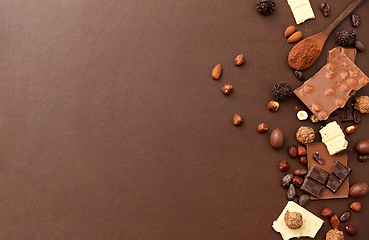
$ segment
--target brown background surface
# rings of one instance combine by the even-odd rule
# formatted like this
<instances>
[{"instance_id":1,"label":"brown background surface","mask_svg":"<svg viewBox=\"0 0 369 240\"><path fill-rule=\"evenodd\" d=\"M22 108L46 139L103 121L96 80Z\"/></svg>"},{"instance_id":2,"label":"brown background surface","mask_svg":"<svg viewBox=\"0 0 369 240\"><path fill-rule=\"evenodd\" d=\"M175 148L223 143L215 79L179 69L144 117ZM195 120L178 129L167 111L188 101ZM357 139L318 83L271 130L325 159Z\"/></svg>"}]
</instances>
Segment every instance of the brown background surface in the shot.
<instances>
[{"instance_id":1,"label":"brown background surface","mask_svg":"<svg viewBox=\"0 0 369 240\"><path fill-rule=\"evenodd\" d=\"M107 1L50 1L35 1L2 1L0 7L0 220L0 239L213 239L282 239L271 227L287 202L285 190L280 187L280 179L284 174L277 167L279 160L289 160L292 172L301 165L287 156L287 145L292 144L298 145L294 135L299 126L308 125L318 130L321 125L297 121L296 114L299 109L306 109L295 96L282 104L276 114L266 111L266 105L272 98L270 91L275 82L286 81L295 89L301 84L287 64L287 54L291 47L283 37L284 28L296 23L286 1L276 0L276 10L266 18L256 11L255 1L192 1L143 1L139 0ZM347 0L326 1L331 5L331 15L325 19L319 9L321 1L310 0L317 19L307 21L297 27L305 37L323 30L351 1ZM369 195L361 199L363 210L353 215L349 222L357 227L358 235L347 239L365 239L369 234L367 218L369 211ZM268 140L270 131L263 135L256 133L256 125L261 122L267 123L271 129L280 128L285 132L286 140L284 147L279 150L271 149ZM348 164L353 170L350 179L350 184L361 181L368 182L369 162L361 163L356 160L357 152L349 152ZM318 215L324 206L330 206L339 216L354 199L315 201L305 205L307 209ZM336 46L335 34L339 28L351 26L347 17L328 39L322 55L314 65L304 72L308 79L325 64L327 51ZM362 24L355 29L361 42L369 46L369 2L364 2L356 11L362 18ZM369 116L365 114L355 133L347 138L351 145L369 137ZM369 52L357 54L357 65L368 75ZM210 77L211 70L218 63L223 64L224 73L217 82ZM234 127L231 119L236 112L244 116L244 126ZM221 86L226 83L234 84L234 92L228 96L221 94ZM232 63L237 54L245 54L246 64L238 68ZM322 239L330 228L327 219L315 239ZM369 86L359 91L356 95L369 95Z\"/></svg>"}]
</instances>

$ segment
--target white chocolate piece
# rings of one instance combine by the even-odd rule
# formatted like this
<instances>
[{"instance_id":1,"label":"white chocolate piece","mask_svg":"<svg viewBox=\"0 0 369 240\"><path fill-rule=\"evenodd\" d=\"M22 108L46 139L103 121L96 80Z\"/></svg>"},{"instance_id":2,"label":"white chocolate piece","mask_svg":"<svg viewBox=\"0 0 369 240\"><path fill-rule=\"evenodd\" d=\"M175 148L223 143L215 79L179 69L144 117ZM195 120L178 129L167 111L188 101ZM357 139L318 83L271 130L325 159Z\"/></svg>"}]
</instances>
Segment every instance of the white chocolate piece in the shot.
<instances>
[{"instance_id":1,"label":"white chocolate piece","mask_svg":"<svg viewBox=\"0 0 369 240\"><path fill-rule=\"evenodd\" d=\"M304 22L309 19L315 19L315 16L311 6L309 0L287 0L288 4L290 7L295 19L297 25Z\"/></svg>"},{"instance_id":2,"label":"white chocolate piece","mask_svg":"<svg viewBox=\"0 0 369 240\"><path fill-rule=\"evenodd\" d=\"M347 139L346 141L345 136L341 128L337 123L338 122L334 121L329 123L319 131L321 135L322 139L322 142L325 144L330 155L333 155L347 148L348 144Z\"/></svg>"},{"instance_id":3,"label":"white chocolate piece","mask_svg":"<svg viewBox=\"0 0 369 240\"><path fill-rule=\"evenodd\" d=\"M276 232L279 232L284 240L287 240L296 237L298 238L303 237L307 237L314 238L320 229L324 222L324 221L313 214L304 208L292 201L289 201L280 215L277 220L274 221L272 226ZM291 229L287 227L284 220L284 216L287 210L290 212L298 212L302 214L303 223L301 227L297 229Z\"/></svg>"}]
</instances>

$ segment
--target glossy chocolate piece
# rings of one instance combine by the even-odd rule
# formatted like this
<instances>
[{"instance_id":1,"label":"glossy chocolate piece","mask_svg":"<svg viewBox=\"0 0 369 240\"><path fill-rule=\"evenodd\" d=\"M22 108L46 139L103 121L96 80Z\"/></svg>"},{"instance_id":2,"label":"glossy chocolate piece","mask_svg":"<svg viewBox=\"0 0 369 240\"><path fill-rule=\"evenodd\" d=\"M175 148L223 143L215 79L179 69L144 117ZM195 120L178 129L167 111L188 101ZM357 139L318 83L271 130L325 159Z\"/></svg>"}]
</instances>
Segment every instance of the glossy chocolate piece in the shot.
<instances>
[{"instance_id":1,"label":"glossy chocolate piece","mask_svg":"<svg viewBox=\"0 0 369 240\"><path fill-rule=\"evenodd\" d=\"M343 182L333 175L330 175L328 178L328 180L326 184L326 187L329 189L334 193L336 193L338 189L339 189Z\"/></svg>"},{"instance_id":2,"label":"glossy chocolate piece","mask_svg":"<svg viewBox=\"0 0 369 240\"><path fill-rule=\"evenodd\" d=\"M332 174L336 176L337 178L343 182L348 176L351 172L351 169L345 166L341 163L337 161L332 171Z\"/></svg>"},{"instance_id":3,"label":"glossy chocolate piece","mask_svg":"<svg viewBox=\"0 0 369 240\"><path fill-rule=\"evenodd\" d=\"M355 110L352 104L345 103L347 104L342 108L340 108L334 111L330 116L336 115L341 122L354 121L354 119L353 114Z\"/></svg>"},{"instance_id":4,"label":"glossy chocolate piece","mask_svg":"<svg viewBox=\"0 0 369 240\"><path fill-rule=\"evenodd\" d=\"M341 107L345 106L348 99L364 86L368 84L368 78L344 53L340 53L330 62L320 69L317 73L298 88L294 92L299 99L304 103L319 120L326 120L332 112Z\"/></svg>"},{"instance_id":5,"label":"glossy chocolate piece","mask_svg":"<svg viewBox=\"0 0 369 240\"><path fill-rule=\"evenodd\" d=\"M325 184L329 175L327 172L317 167L313 167L315 166L311 167L306 176L306 177L316 181L317 182L323 185Z\"/></svg>"},{"instance_id":6,"label":"glossy chocolate piece","mask_svg":"<svg viewBox=\"0 0 369 240\"><path fill-rule=\"evenodd\" d=\"M318 198L320 195L324 187L323 185L311 179L306 177L300 189L307 193L312 195L313 196Z\"/></svg>"},{"instance_id":7,"label":"glossy chocolate piece","mask_svg":"<svg viewBox=\"0 0 369 240\"><path fill-rule=\"evenodd\" d=\"M339 153L331 156L328 152L326 147L324 143L320 142L316 142L311 144L307 145L307 149L308 169L309 169L313 166L317 167L331 174L334 166L337 161L347 167L347 160L348 158L347 153ZM344 181L339 189L335 193L328 189L329 188L324 188L318 198L311 196L311 200L322 199L348 198L349 194L349 177L347 177L345 181ZM316 162L312 157L317 151L326 161L325 164L321 165Z\"/></svg>"}]
</instances>

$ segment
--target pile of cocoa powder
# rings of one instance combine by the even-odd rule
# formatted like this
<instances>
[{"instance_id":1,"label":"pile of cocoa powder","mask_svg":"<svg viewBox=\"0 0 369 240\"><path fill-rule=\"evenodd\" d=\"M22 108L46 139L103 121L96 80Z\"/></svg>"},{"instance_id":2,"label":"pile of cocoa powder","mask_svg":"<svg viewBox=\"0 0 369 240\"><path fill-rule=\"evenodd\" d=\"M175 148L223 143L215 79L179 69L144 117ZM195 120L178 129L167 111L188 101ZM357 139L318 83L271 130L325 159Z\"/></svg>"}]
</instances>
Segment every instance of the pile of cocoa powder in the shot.
<instances>
[{"instance_id":1,"label":"pile of cocoa powder","mask_svg":"<svg viewBox=\"0 0 369 240\"><path fill-rule=\"evenodd\" d=\"M288 58L289 65L294 69L297 70L304 70L311 66L311 63L316 61L316 60L319 56L322 50L318 48L316 44L313 43L310 39L306 39L303 43L304 44L298 44L293 47L290 52Z\"/></svg>"}]
</instances>

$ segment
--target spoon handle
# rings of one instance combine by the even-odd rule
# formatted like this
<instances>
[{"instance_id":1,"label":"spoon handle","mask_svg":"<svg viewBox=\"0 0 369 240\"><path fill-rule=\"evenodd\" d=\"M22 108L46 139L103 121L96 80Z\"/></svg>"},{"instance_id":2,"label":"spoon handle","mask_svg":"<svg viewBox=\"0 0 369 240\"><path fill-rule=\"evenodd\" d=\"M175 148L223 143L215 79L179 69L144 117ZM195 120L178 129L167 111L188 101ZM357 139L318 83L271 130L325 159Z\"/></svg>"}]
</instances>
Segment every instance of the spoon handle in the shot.
<instances>
[{"instance_id":1,"label":"spoon handle","mask_svg":"<svg viewBox=\"0 0 369 240\"><path fill-rule=\"evenodd\" d=\"M363 0L354 0L331 24L325 29L322 32L327 36L332 32L335 27L337 27L337 25L341 23L341 21L347 17L351 12L363 2L365 1Z\"/></svg>"}]
</instances>

